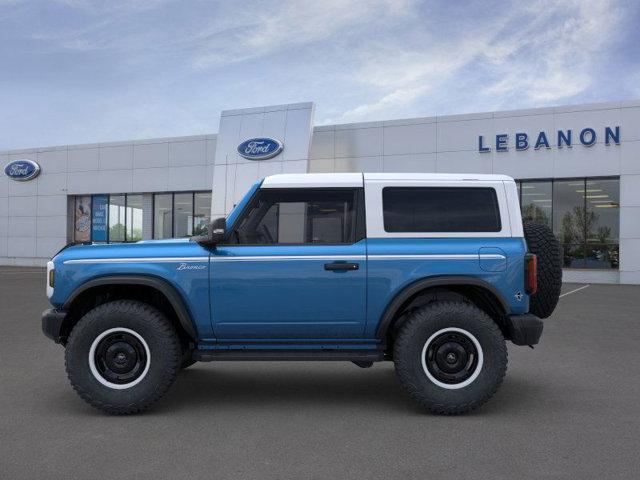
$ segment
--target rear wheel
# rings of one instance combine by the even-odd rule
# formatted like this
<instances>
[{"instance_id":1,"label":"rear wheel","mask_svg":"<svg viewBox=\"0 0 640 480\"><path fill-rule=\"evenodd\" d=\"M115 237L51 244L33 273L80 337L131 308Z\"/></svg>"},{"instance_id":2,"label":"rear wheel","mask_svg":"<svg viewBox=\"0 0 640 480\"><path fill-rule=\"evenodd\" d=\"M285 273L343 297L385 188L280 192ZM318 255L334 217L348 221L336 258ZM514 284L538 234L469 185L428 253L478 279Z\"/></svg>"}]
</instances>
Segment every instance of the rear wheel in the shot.
<instances>
[{"instance_id":1,"label":"rear wheel","mask_svg":"<svg viewBox=\"0 0 640 480\"><path fill-rule=\"evenodd\" d=\"M140 412L148 408L164 395L173 382L180 367L182 356L179 339L172 325L160 311L150 305L138 301L122 300L103 304L86 313L74 327L67 342L65 356L67 373L73 387L83 400L95 407L112 414L130 414Z\"/></svg>"},{"instance_id":2,"label":"rear wheel","mask_svg":"<svg viewBox=\"0 0 640 480\"><path fill-rule=\"evenodd\" d=\"M560 246L551 229L545 225L528 222L523 224L525 238L527 242L528 250L537 256L537 292L530 297L530 312L542 319L549 317L554 311L559 299L562 283L562 268Z\"/></svg>"},{"instance_id":3,"label":"rear wheel","mask_svg":"<svg viewBox=\"0 0 640 480\"><path fill-rule=\"evenodd\" d=\"M507 350L501 331L492 319L474 305L463 302L437 302L415 310L400 328L394 344L394 359L396 371L402 385L423 408L438 414L459 414L468 412L484 404L495 392L504 378L507 364Z\"/></svg>"}]
</instances>

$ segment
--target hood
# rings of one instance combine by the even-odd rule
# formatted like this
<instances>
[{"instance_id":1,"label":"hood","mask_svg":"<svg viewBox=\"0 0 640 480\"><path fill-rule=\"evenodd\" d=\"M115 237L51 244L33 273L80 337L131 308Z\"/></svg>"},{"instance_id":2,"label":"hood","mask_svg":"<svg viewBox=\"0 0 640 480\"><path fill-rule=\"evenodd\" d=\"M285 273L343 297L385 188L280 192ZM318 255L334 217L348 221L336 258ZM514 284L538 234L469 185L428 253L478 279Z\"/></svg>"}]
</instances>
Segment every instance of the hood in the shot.
<instances>
[{"instance_id":1,"label":"hood","mask_svg":"<svg viewBox=\"0 0 640 480\"><path fill-rule=\"evenodd\" d=\"M72 245L65 248L54 257L54 263L64 262L70 260L93 259L122 259L176 257L209 256L209 251L198 244L185 238L183 239L147 240L131 243L91 244Z\"/></svg>"}]
</instances>

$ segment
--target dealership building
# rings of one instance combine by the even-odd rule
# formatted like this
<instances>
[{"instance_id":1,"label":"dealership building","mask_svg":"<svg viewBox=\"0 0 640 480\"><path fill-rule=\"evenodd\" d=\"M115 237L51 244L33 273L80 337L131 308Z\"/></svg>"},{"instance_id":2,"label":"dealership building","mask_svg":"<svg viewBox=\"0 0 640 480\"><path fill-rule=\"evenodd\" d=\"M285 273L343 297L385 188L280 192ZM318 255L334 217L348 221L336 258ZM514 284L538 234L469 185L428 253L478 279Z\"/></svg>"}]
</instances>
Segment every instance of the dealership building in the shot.
<instances>
[{"instance_id":1,"label":"dealership building","mask_svg":"<svg viewBox=\"0 0 640 480\"><path fill-rule=\"evenodd\" d=\"M562 243L565 281L640 284L640 100L609 103L315 126L313 102L223 111L217 134L24 149L0 152L0 265L42 265L68 242L121 242L191 236L201 231L211 218L227 214L255 180L275 173L332 172L409 172L490 173L510 175L518 181L523 217L549 225Z\"/></svg>"}]
</instances>

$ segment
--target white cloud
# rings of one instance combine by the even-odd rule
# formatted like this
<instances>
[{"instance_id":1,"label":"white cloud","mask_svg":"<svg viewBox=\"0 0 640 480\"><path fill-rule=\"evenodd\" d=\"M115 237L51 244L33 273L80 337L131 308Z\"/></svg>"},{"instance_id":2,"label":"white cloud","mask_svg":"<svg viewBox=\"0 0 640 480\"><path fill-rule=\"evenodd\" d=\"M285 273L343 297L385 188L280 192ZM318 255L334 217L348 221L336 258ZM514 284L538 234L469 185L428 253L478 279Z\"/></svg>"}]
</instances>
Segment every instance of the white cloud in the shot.
<instances>
[{"instance_id":1,"label":"white cloud","mask_svg":"<svg viewBox=\"0 0 640 480\"><path fill-rule=\"evenodd\" d=\"M408 88L401 88L397 89L374 102L360 105L353 109L348 110L341 115L340 121L355 121L364 118L369 118L390 112L399 107L405 106L418 98L430 89L427 85L422 87Z\"/></svg>"},{"instance_id":2,"label":"white cloud","mask_svg":"<svg viewBox=\"0 0 640 480\"><path fill-rule=\"evenodd\" d=\"M527 5L516 3L492 20L491 25L485 26L482 19L470 18L459 21L460 27L456 33L445 38L431 37L428 32L423 32L425 40L418 48L409 49L401 42L389 42L382 48L377 45L360 54L364 61L353 77L371 90L366 101L345 111L339 121L354 121L371 119L375 115L402 115L408 105L428 96L445 97L455 84L477 84L476 102L481 106L507 104L516 94L521 101L540 105L554 103L569 99L586 91L593 82L595 62L599 53L616 38L616 29L622 19L609 0L587 2L572 0L563 2L538 1ZM474 109L473 105L466 104L467 109Z\"/></svg>"},{"instance_id":3,"label":"white cloud","mask_svg":"<svg viewBox=\"0 0 640 480\"><path fill-rule=\"evenodd\" d=\"M317 102L317 117L320 122L346 122L539 106L562 103L640 97L636 53L637 34L633 20L639 12L635 3L617 4L604 0L533 1L451 2L444 0L267 0L182 2L178 0L113 1L65 0L24 2L0 0L0 15L2 19L0 59L6 66L0 95L6 114L0 122L6 144L0 147L97 141L107 139L170 135L215 131L217 114L224 108L313 100ZM45 125L38 134L33 118Z\"/></svg>"},{"instance_id":4,"label":"white cloud","mask_svg":"<svg viewBox=\"0 0 640 480\"><path fill-rule=\"evenodd\" d=\"M341 32L357 26L365 26L383 18L388 20L405 15L413 2L409 0L331 0L302 2L295 0L287 0L276 3L273 8L253 9L244 8L230 16L230 23L213 22L211 26L196 33L193 42L199 50L192 62L196 68L205 69L249 60L287 49L336 38Z\"/></svg>"},{"instance_id":5,"label":"white cloud","mask_svg":"<svg viewBox=\"0 0 640 480\"><path fill-rule=\"evenodd\" d=\"M621 19L609 1L582 2L578 1L568 1L559 6L546 2L537 2L527 13L531 15L539 14L532 23L525 23L515 36L500 40L498 51L506 45L511 45L509 53L499 56L486 55L502 78L483 89L485 94L506 96L520 90L532 101L538 103L558 102L579 94L589 88L593 80L593 69L597 54L610 42L615 38L615 28ZM554 24L553 18L563 18L563 12L570 12L570 16Z\"/></svg>"}]
</instances>

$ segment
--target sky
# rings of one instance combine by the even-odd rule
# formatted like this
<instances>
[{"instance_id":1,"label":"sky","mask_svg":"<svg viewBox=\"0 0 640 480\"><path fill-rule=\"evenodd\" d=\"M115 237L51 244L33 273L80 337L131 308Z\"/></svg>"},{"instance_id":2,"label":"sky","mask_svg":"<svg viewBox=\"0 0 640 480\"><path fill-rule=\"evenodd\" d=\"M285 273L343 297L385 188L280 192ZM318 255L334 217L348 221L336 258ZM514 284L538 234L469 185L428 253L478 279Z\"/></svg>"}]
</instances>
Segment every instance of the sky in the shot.
<instances>
[{"instance_id":1,"label":"sky","mask_svg":"<svg viewBox=\"0 0 640 480\"><path fill-rule=\"evenodd\" d=\"M227 1L171 0L59 0L37 1L0 0L0 150L45 146L212 133L217 132L220 112L226 109L309 101L316 102L315 124L330 124L634 99L640 99L640 5L639 1L545 0L515 1L321 0Z\"/></svg>"}]
</instances>

